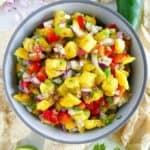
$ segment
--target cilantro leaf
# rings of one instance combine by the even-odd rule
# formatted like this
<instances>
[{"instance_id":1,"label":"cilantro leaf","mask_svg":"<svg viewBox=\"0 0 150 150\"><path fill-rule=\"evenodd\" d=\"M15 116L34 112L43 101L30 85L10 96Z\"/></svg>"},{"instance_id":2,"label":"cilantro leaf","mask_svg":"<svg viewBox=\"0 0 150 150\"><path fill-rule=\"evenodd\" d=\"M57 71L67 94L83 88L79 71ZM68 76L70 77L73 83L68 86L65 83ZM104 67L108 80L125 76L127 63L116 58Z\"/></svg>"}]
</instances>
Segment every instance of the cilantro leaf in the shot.
<instances>
[{"instance_id":1,"label":"cilantro leaf","mask_svg":"<svg viewBox=\"0 0 150 150\"><path fill-rule=\"evenodd\" d=\"M116 147L112 150L122 150L118 147Z\"/></svg>"}]
</instances>

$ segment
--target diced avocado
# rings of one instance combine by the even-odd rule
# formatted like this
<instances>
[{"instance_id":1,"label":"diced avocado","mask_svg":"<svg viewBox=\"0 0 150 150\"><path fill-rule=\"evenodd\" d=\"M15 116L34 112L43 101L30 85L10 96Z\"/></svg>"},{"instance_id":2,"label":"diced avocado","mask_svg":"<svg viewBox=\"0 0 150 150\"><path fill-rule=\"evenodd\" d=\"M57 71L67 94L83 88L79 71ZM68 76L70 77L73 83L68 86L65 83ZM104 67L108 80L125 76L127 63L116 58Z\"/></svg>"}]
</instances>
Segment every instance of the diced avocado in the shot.
<instances>
[{"instance_id":1,"label":"diced avocado","mask_svg":"<svg viewBox=\"0 0 150 150\"><path fill-rule=\"evenodd\" d=\"M64 107L68 108L72 107L81 103L81 101L75 96L70 93L67 93L64 97L60 99L60 105Z\"/></svg>"},{"instance_id":2,"label":"diced avocado","mask_svg":"<svg viewBox=\"0 0 150 150\"><path fill-rule=\"evenodd\" d=\"M65 46L64 50L65 48L65 55L67 59L69 59L73 58L77 56L78 47L76 43L72 41L69 41Z\"/></svg>"},{"instance_id":3,"label":"diced avocado","mask_svg":"<svg viewBox=\"0 0 150 150\"><path fill-rule=\"evenodd\" d=\"M80 85L82 88L91 88L95 86L95 84L96 74L89 72L85 71L80 75L79 79Z\"/></svg>"},{"instance_id":4,"label":"diced avocado","mask_svg":"<svg viewBox=\"0 0 150 150\"><path fill-rule=\"evenodd\" d=\"M88 53L96 46L97 41L94 39L92 35L86 34L82 36L77 39L77 44L78 42L79 47Z\"/></svg>"},{"instance_id":5,"label":"diced avocado","mask_svg":"<svg viewBox=\"0 0 150 150\"><path fill-rule=\"evenodd\" d=\"M27 51L23 48L19 47L21 48L16 49L15 53L13 54L16 56L23 59L28 60L29 60L29 55Z\"/></svg>"}]
</instances>

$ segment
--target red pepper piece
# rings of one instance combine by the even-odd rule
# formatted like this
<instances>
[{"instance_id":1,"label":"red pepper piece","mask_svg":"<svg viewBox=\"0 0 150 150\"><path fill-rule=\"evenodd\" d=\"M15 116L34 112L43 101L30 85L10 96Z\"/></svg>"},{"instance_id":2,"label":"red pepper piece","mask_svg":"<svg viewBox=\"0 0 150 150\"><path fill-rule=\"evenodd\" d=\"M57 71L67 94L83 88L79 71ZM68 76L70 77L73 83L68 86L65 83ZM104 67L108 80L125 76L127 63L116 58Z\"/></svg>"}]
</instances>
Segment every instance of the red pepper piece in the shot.
<instances>
[{"instance_id":1,"label":"red pepper piece","mask_svg":"<svg viewBox=\"0 0 150 150\"><path fill-rule=\"evenodd\" d=\"M115 24L110 24L105 28L113 29L117 29L117 25Z\"/></svg>"},{"instance_id":2,"label":"red pepper piece","mask_svg":"<svg viewBox=\"0 0 150 150\"><path fill-rule=\"evenodd\" d=\"M49 43L54 43L59 41L60 40L60 36L59 36L55 33L54 29L50 29L47 36L47 39Z\"/></svg>"},{"instance_id":3,"label":"red pepper piece","mask_svg":"<svg viewBox=\"0 0 150 150\"><path fill-rule=\"evenodd\" d=\"M113 57L113 63L119 64L119 63L123 62L123 61L127 56L128 58L128 54L124 53L120 54L118 54Z\"/></svg>"},{"instance_id":4,"label":"red pepper piece","mask_svg":"<svg viewBox=\"0 0 150 150\"><path fill-rule=\"evenodd\" d=\"M45 68L43 66L37 74L37 78L42 82L46 80L47 78L47 76L45 72Z\"/></svg>"},{"instance_id":5,"label":"red pepper piece","mask_svg":"<svg viewBox=\"0 0 150 150\"><path fill-rule=\"evenodd\" d=\"M78 49L77 55L79 56L83 56L87 54L84 50L80 49Z\"/></svg>"},{"instance_id":6,"label":"red pepper piece","mask_svg":"<svg viewBox=\"0 0 150 150\"><path fill-rule=\"evenodd\" d=\"M85 24L84 17L80 15L78 16L77 17L77 21L80 27L80 29L84 30L85 28Z\"/></svg>"},{"instance_id":7,"label":"red pepper piece","mask_svg":"<svg viewBox=\"0 0 150 150\"><path fill-rule=\"evenodd\" d=\"M71 117L68 113L64 112L59 112L58 115L58 119L59 123L60 123L64 125L68 123L73 119Z\"/></svg>"},{"instance_id":8,"label":"red pepper piece","mask_svg":"<svg viewBox=\"0 0 150 150\"><path fill-rule=\"evenodd\" d=\"M40 70L40 64L41 63L35 62L33 63L27 67L27 69L29 73L29 74L36 73Z\"/></svg>"},{"instance_id":9,"label":"red pepper piece","mask_svg":"<svg viewBox=\"0 0 150 150\"><path fill-rule=\"evenodd\" d=\"M105 50L105 54L108 58L109 57L113 55L115 50L115 46L114 45L110 47L112 48L109 50Z\"/></svg>"},{"instance_id":10,"label":"red pepper piece","mask_svg":"<svg viewBox=\"0 0 150 150\"><path fill-rule=\"evenodd\" d=\"M44 120L49 122L50 123L54 125L57 125L59 123L58 118L58 113L54 110L56 109L50 109L52 110L47 110L43 112L42 116L42 120L43 118Z\"/></svg>"},{"instance_id":11,"label":"red pepper piece","mask_svg":"<svg viewBox=\"0 0 150 150\"><path fill-rule=\"evenodd\" d=\"M84 102L82 102L78 105L76 106L82 109L85 109L86 107L86 106Z\"/></svg>"}]
</instances>

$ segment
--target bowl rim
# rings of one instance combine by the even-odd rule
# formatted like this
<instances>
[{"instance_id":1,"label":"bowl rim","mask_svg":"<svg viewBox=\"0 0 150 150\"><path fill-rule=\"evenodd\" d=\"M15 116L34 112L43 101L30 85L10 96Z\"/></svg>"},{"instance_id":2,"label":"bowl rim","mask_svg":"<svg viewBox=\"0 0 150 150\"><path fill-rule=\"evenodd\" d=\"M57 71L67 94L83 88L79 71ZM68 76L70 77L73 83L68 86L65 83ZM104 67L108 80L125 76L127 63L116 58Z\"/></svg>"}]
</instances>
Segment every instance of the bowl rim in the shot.
<instances>
[{"instance_id":1,"label":"bowl rim","mask_svg":"<svg viewBox=\"0 0 150 150\"><path fill-rule=\"evenodd\" d=\"M113 133L115 131L123 126L129 119L135 111L138 106L140 103L144 94L144 91L146 87L147 79L147 75L148 71L147 64L146 56L144 52L144 49L136 32L131 26L125 18L124 18L118 13L108 7L101 4L97 2L95 2L88 0L87 1L83 0L73 0L69 1L67 0L63 0L61 1L57 1L43 6L34 11L23 20L15 30L10 39L7 45L4 56L2 68L3 73L4 88L6 95L8 101L19 118L32 130L45 138L59 142L63 143L74 144L78 144L90 142L97 140L106 136ZM143 84L136 104L126 118L119 123L116 127L111 129L110 132L107 133L99 136L92 139L86 140L82 140L81 142L77 141L68 141L61 139L62 140L55 138L46 135L40 131L34 128L22 117L16 109L12 102L12 97L9 93L8 86L6 82L5 70L6 58L8 54L8 52L10 48L10 44L12 43L13 39L13 37L17 34L19 30L25 22L26 22L33 16L37 13L43 10L43 9L57 5L71 3L76 3L89 4L95 6L95 7L104 9L109 12L111 13L121 20L129 29L130 30L137 41L139 45L143 59L144 69L144 75Z\"/></svg>"}]
</instances>

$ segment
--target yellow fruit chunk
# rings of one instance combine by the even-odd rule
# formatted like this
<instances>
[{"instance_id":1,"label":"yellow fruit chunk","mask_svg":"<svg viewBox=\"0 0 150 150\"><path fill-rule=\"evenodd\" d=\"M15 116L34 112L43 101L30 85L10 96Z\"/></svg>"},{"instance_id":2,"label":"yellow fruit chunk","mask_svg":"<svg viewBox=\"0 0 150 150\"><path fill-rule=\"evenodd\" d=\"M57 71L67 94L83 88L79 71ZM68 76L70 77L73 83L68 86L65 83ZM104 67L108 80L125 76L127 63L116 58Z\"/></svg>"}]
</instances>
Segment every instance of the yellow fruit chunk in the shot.
<instances>
[{"instance_id":1,"label":"yellow fruit chunk","mask_svg":"<svg viewBox=\"0 0 150 150\"><path fill-rule=\"evenodd\" d=\"M45 111L46 110L54 104L54 102L51 98L51 100L43 100L37 103L36 108L37 110L41 111Z\"/></svg>"},{"instance_id":2,"label":"yellow fruit chunk","mask_svg":"<svg viewBox=\"0 0 150 150\"><path fill-rule=\"evenodd\" d=\"M53 93L53 92L55 88L53 83L49 80L45 80L45 82L40 84L40 89L41 93L43 93L48 94Z\"/></svg>"},{"instance_id":3,"label":"yellow fruit chunk","mask_svg":"<svg viewBox=\"0 0 150 150\"><path fill-rule=\"evenodd\" d=\"M30 96L27 94L23 93L20 93L16 94L12 97L19 102L20 102L25 105L26 105L30 104L31 100Z\"/></svg>"},{"instance_id":4,"label":"yellow fruit chunk","mask_svg":"<svg viewBox=\"0 0 150 150\"><path fill-rule=\"evenodd\" d=\"M95 86L95 82L96 74L89 72L85 71L80 75L79 79L80 85L82 88L93 88L91 87Z\"/></svg>"},{"instance_id":5,"label":"yellow fruit chunk","mask_svg":"<svg viewBox=\"0 0 150 150\"><path fill-rule=\"evenodd\" d=\"M97 42L93 37L92 35L87 34L85 35L84 35L80 37L77 39L77 44L78 42L79 47L88 53L94 48Z\"/></svg>"},{"instance_id":6,"label":"yellow fruit chunk","mask_svg":"<svg viewBox=\"0 0 150 150\"><path fill-rule=\"evenodd\" d=\"M136 58L131 56L127 56L127 57L123 59L122 64L125 65L133 62Z\"/></svg>"},{"instance_id":7,"label":"yellow fruit chunk","mask_svg":"<svg viewBox=\"0 0 150 150\"><path fill-rule=\"evenodd\" d=\"M103 82L106 78L106 75L102 70L101 68L97 68L94 70L94 74L95 72L97 76L96 79L96 84L98 85L102 83L102 80Z\"/></svg>"},{"instance_id":8,"label":"yellow fruit chunk","mask_svg":"<svg viewBox=\"0 0 150 150\"><path fill-rule=\"evenodd\" d=\"M54 26L56 26L60 24L61 23L65 23L67 19L66 20L65 15L66 13L62 10L57 11L54 15Z\"/></svg>"},{"instance_id":9,"label":"yellow fruit chunk","mask_svg":"<svg viewBox=\"0 0 150 150\"><path fill-rule=\"evenodd\" d=\"M25 38L23 42L23 46L25 50L30 52L30 50L31 52L34 44L34 39L30 38Z\"/></svg>"},{"instance_id":10,"label":"yellow fruit chunk","mask_svg":"<svg viewBox=\"0 0 150 150\"><path fill-rule=\"evenodd\" d=\"M103 89L106 96L113 96L115 91L117 90L118 86L118 80L112 76L108 76L102 83L102 89Z\"/></svg>"},{"instance_id":11,"label":"yellow fruit chunk","mask_svg":"<svg viewBox=\"0 0 150 150\"><path fill-rule=\"evenodd\" d=\"M52 28L37 28L35 32L34 33L35 35L39 35L42 36L47 37L48 34L51 29Z\"/></svg>"},{"instance_id":12,"label":"yellow fruit chunk","mask_svg":"<svg viewBox=\"0 0 150 150\"><path fill-rule=\"evenodd\" d=\"M119 85L120 85L126 89L127 91L129 88L129 83L128 85L127 75L125 71L123 70L116 70L115 73L115 75L118 81Z\"/></svg>"},{"instance_id":13,"label":"yellow fruit chunk","mask_svg":"<svg viewBox=\"0 0 150 150\"><path fill-rule=\"evenodd\" d=\"M97 41L101 41L104 40L109 37L110 34L110 30L108 29L103 29L103 30L97 33L94 37Z\"/></svg>"},{"instance_id":14,"label":"yellow fruit chunk","mask_svg":"<svg viewBox=\"0 0 150 150\"><path fill-rule=\"evenodd\" d=\"M90 23L94 25L96 25L96 19L93 17L86 15L85 17L85 21Z\"/></svg>"},{"instance_id":15,"label":"yellow fruit chunk","mask_svg":"<svg viewBox=\"0 0 150 150\"><path fill-rule=\"evenodd\" d=\"M40 47L45 48L42 50L47 51L47 49L50 49L50 46L47 42L43 37L40 37L36 39L35 42L36 44L42 46Z\"/></svg>"},{"instance_id":16,"label":"yellow fruit chunk","mask_svg":"<svg viewBox=\"0 0 150 150\"><path fill-rule=\"evenodd\" d=\"M65 48L65 55L67 59L70 59L76 57L77 55L78 48L76 43L72 41L69 41L65 46L64 50Z\"/></svg>"},{"instance_id":17,"label":"yellow fruit chunk","mask_svg":"<svg viewBox=\"0 0 150 150\"><path fill-rule=\"evenodd\" d=\"M116 39L115 42L115 53L120 54L118 53L122 53L125 49L125 44L124 40L120 39Z\"/></svg>"},{"instance_id":18,"label":"yellow fruit chunk","mask_svg":"<svg viewBox=\"0 0 150 150\"><path fill-rule=\"evenodd\" d=\"M86 63L83 67L83 71L89 71L87 72L94 70L95 68L95 66L91 63Z\"/></svg>"},{"instance_id":19,"label":"yellow fruit chunk","mask_svg":"<svg viewBox=\"0 0 150 150\"><path fill-rule=\"evenodd\" d=\"M21 48L16 49L15 54L17 57L24 59L29 60L29 56L27 51L23 48L19 47Z\"/></svg>"},{"instance_id":20,"label":"yellow fruit chunk","mask_svg":"<svg viewBox=\"0 0 150 150\"><path fill-rule=\"evenodd\" d=\"M89 130L90 129L97 128L95 127L100 127L104 126L104 123L100 120L92 119L90 120L85 120L85 128Z\"/></svg>"},{"instance_id":21,"label":"yellow fruit chunk","mask_svg":"<svg viewBox=\"0 0 150 150\"><path fill-rule=\"evenodd\" d=\"M61 97L60 104L62 106L68 108L72 107L81 103L81 101L76 97L70 93L67 93L66 96L65 95L62 99Z\"/></svg>"},{"instance_id":22,"label":"yellow fruit chunk","mask_svg":"<svg viewBox=\"0 0 150 150\"><path fill-rule=\"evenodd\" d=\"M96 101L98 101L102 96L103 98L103 94L102 90L94 90L96 91L92 91L92 93L90 97L86 99L84 99L85 103L89 104L90 103Z\"/></svg>"},{"instance_id":23,"label":"yellow fruit chunk","mask_svg":"<svg viewBox=\"0 0 150 150\"><path fill-rule=\"evenodd\" d=\"M49 78L53 78L59 76L61 73L62 75L62 72L66 70L67 63L66 62L64 59L47 59L45 63L45 67L46 73L47 74Z\"/></svg>"}]
</instances>

